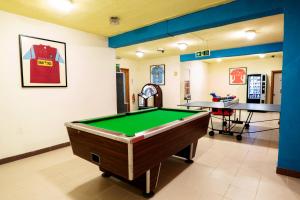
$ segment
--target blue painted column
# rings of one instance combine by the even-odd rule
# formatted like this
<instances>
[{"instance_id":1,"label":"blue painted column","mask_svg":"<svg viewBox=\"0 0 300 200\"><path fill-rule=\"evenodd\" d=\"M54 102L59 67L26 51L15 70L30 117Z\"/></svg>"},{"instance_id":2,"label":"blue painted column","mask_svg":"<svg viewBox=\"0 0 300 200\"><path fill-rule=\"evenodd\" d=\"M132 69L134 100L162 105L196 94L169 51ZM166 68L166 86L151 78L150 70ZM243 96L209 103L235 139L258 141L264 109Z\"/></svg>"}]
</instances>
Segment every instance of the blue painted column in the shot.
<instances>
[{"instance_id":1,"label":"blue painted column","mask_svg":"<svg viewBox=\"0 0 300 200\"><path fill-rule=\"evenodd\" d=\"M278 167L281 168L290 170L300 172L300 120L299 116L300 112L300 55L299 51L300 47L300 0L285 0L284 17L285 18L284 25L283 64L282 89L281 123L280 134Z\"/></svg>"}]
</instances>

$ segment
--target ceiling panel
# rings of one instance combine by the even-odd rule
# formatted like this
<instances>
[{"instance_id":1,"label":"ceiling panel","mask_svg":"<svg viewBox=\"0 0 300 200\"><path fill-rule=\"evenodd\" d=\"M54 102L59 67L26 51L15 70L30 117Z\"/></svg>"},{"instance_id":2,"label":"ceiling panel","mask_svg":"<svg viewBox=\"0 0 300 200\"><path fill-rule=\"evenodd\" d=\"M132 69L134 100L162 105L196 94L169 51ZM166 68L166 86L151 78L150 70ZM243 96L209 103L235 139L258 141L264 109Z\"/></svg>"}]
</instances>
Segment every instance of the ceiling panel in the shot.
<instances>
[{"instance_id":1,"label":"ceiling panel","mask_svg":"<svg viewBox=\"0 0 300 200\"><path fill-rule=\"evenodd\" d=\"M0 0L0 9L10 12L58 24L88 32L105 36L111 36L149 25L172 18L184 15L190 13L230 2L233 0L171 0L167 1L161 0L73 0L74 8L71 12L67 13L61 12L51 7L49 2L54 0ZM116 16L120 17L120 25L114 26L109 24L109 18L112 16Z\"/></svg>"}]
</instances>

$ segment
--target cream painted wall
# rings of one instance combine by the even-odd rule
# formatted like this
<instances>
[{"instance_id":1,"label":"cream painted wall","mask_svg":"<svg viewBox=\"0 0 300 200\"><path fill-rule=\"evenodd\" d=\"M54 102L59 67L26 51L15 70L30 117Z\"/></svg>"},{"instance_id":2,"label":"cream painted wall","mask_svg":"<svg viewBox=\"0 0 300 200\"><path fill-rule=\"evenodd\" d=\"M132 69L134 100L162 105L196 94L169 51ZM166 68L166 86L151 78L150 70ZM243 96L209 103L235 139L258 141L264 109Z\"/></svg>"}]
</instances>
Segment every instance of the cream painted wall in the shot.
<instances>
[{"instance_id":1,"label":"cream painted wall","mask_svg":"<svg viewBox=\"0 0 300 200\"><path fill-rule=\"evenodd\" d=\"M253 59L246 59L234 61L224 61L219 63L215 63L209 64L208 77L209 81L208 82L208 93L215 91L218 95L222 96L226 96L227 94L236 95L239 99L240 102L246 102L246 98L247 86L245 85L229 85L229 68L242 67L247 67L247 74L262 73L267 73L268 77L267 102L270 102L271 84L271 70L282 70L282 57L277 57L273 58L269 58L259 59L261 58Z\"/></svg>"},{"instance_id":2,"label":"cream painted wall","mask_svg":"<svg viewBox=\"0 0 300 200\"><path fill-rule=\"evenodd\" d=\"M1 57L0 62L0 141L0 159L51 146L69 141L64 123L73 120L94 117L116 113L115 64L115 54L113 49L107 48L107 42L105 38L56 25L35 20L0 11L0 25L2 28L0 34L0 53ZM54 40L63 41L67 43L67 56L68 88L21 88L21 82L18 39L18 34L24 34Z\"/></svg>"},{"instance_id":3,"label":"cream painted wall","mask_svg":"<svg viewBox=\"0 0 300 200\"><path fill-rule=\"evenodd\" d=\"M208 82L208 64L204 62L200 61L191 61L189 62L182 62L181 65L181 92L180 99L181 103L185 103L184 96L184 81L189 80L190 80L191 101L206 101L210 100L210 98L209 93L207 88Z\"/></svg>"},{"instance_id":4,"label":"cream painted wall","mask_svg":"<svg viewBox=\"0 0 300 200\"><path fill-rule=\"evenodd\" d=\"M155 59L144 59L136 60L126 59L122 58L117 60L116 63L120 64L120 68L128 68L130 72L130 95L132 96L133 92L136 96L136 102L133 104L131 101L131 110L136 110L138 107L138 103L137 94L141 92L142 87L146 84L150 82L150 65L159 64L165 64L165 83L167 84L161 86L163 93L163 107L176 107L180 102L180 61L178 56L172 56L170 57L162 57Z\"/></svg>"},{"instance_id":5,"label":"cream painted wall","mask_svg":"<svg viewBox=\"0 0 300 200\"><path fill-rule=\"evenodd\" d=\"M201 61L179 62L179 57L175 56L171 57L163 57L155 59L142 59L138 60L122 59L116 61L124 68L129 68L130 72L130 93L138 94L143 86L150 81L150 65L155 64L166 64L166 85L161 87L163 91L164 107L177 107L176 105L185 102L183 98L184 80L188 78L188 71L190 71L191 91L192 101L211 101L210 93L215 91L218 95L225 96L228 94L236 95L240 100L240 102L246 102L246 85L229 85L229 68L234 67L240 67L242 66L247 67L248 74L255 73L264 73L268 74L268 102L270 98L271 70L281 70L282 66L282 57L258 59L246 59L226 61L219 63L208 63ZM137 110L137 102L134 104L131 103L131 110ZM174 71L178 73L176 77Z\"/></svg>"},{"instance_id":6,"label":"cream painted wall","mask_svg":"<svg viewBox=\"0 0 300 200\"><path fill-rule=\"evenodd\" d=\"M161 86L163 94L163 107L176 108L179 103L180 105L180 63L179 56L172 56L170 57L162 57L155 59L142 59L137 62L136 73L136 92L139 93L144 85L150 82L150 65L159 64L165 64L165 82L166 84Z\"/></svg>"}]
</instances>

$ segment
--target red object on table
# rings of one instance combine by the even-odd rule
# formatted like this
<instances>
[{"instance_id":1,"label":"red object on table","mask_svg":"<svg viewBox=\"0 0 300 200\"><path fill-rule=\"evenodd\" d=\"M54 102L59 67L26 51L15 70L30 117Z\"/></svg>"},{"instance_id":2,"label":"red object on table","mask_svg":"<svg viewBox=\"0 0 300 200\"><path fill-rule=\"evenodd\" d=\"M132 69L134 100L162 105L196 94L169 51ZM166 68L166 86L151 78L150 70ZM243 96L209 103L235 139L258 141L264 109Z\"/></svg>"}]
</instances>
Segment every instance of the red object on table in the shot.
<instances>
[{"instance_id":1,"label":"red object on table","mask_svg":"<svg viewBox=\"0 0 300 200\"><path fill-rule=\"evenodd\" d=\"M215 115L230 116L234 113L234 110L230 109L231 108L226 109L225 107L225 109L217 108L212 108L212 114ZM234 99L237 97L235 96L219 97L219 96L217 97L213 97L212 100L214 102L226 101L227 100L229 101Z\"/></svg>"}]
</instances>

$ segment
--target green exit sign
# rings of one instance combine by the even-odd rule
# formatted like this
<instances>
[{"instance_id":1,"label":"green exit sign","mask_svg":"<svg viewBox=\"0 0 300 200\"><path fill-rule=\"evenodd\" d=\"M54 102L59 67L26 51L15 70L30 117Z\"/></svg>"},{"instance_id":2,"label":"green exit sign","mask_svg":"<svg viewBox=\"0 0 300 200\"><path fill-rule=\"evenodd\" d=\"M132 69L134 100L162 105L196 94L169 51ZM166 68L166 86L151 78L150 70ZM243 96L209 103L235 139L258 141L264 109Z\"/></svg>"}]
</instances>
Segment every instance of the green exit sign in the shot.
<instances>
[{"instance_id":1,"label":"green exit sign","mask_svg":"<svg viewBox=\"0 0 300 200\"><path fill-rule=\"evenodd\" d=\"M195 53L195 57L201 57L206 56L210 56L210 50L206 50L202 51L199 51Z\"/></svg>"}]
</instances>

